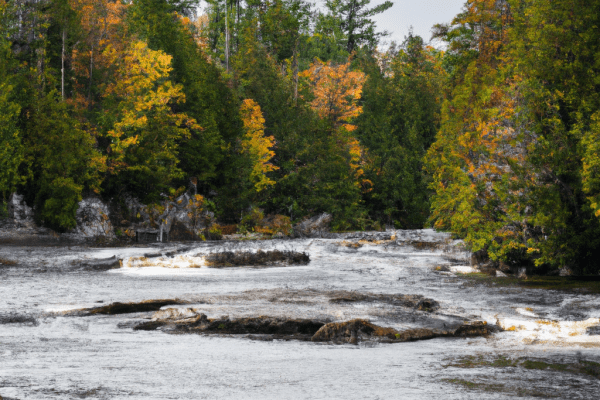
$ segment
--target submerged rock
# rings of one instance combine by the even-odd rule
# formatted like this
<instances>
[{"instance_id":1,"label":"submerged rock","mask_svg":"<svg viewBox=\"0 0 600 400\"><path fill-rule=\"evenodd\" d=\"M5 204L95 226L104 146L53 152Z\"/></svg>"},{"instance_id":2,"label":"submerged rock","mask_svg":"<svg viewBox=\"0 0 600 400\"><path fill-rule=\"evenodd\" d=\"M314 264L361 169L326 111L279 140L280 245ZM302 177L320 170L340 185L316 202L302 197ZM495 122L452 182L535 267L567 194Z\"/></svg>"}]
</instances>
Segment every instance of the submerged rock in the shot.
<instances>
[{"instance_id":1,"label":"submerged rock","mask_svg":"<svg viewBox=\"0 0 600 400\"><path fill-rule=\"evenodd\" d=\"M35 317L26 314L8 313L0 313L0 324L27 324L37 326L38 322Z\"/></svg>"},{"instance_id":2,"label":"submerged rock","mask_svg":"<svg viewBox=\"0 0 600 400\"><path fill-rule=\"evenodd\" d=\"M432 299L426 298L420 295L404 295L400 294L396 295L365 293L351 292L336 292L336 295L328 301L334 303L357 302L380 302L402 307L415 308L422 311L426 311L430 312L435 311L441 307L438 302Z\"/></svg>"}]
</instances>

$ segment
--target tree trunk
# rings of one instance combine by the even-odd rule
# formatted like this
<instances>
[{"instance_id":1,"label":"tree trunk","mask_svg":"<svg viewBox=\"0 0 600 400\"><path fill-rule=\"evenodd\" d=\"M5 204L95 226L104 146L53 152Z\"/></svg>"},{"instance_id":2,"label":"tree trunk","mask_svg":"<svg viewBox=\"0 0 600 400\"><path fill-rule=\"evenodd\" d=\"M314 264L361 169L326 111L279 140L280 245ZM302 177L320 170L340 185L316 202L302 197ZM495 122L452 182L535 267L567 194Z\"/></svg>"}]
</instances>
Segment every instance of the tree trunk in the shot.
<instances>
[{"instance_id":1,"label":"tree trunk","mask_svg":"<svg viewBox=\"0 0 600 400\"><path fill-rule=\"evenodd\" d=\"M66 28L63 28L62 37L61 63L61 93L62 99L64 102L65 98L65 57L66 35Z\"/></svg>"},{"instance_id":2,"label":"tree trunk","mask_svg":"<svg viewBox=\"0 0 600 400\"><path fill-rule=\"evenodd\" d=\"M225 46L225 55L226 71L229 72L229 36L228 15L228 11L227 0L225 3L225 41L226 39Z\"/></svg>"},{"instance_id":3,"label":"tree trunk","mask_svg":"<svg viewBox=\"0 0 600 400\"><path fill-rule=\"evenodd\" d=\"M297 105L298 91L299 74L298 57L298 40L297 38L295 45L293 55L293 63L292 68L293 68L294 90L294 104Z\"/></svg>"},{"instance_id":4,"label":"tree trunk","mask_svg":"<svg viewBox=\"0 0 600 400\"><path fill-rule=\"evenodd\" d=\"M89 78L88 99L88 106L92 105L91 104L91 96L93 80L93 76L94 56L93 58L94 50L94 43L92 43L90 58L90 65Z\"/></svg>"}]
</instances>

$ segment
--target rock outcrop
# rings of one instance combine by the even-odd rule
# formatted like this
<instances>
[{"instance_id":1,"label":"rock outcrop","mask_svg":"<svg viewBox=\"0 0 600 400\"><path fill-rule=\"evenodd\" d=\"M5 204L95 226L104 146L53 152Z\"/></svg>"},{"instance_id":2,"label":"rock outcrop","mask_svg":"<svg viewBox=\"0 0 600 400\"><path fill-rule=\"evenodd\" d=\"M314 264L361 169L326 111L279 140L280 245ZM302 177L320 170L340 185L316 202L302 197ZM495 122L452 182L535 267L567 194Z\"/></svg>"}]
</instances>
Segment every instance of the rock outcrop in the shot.
<instances>
[{"instance_id":1,"label":"rock outcrop","mask_svg":"<svg viewBox=\"0 0 600 400\"><path fill-rule=\"evenodd\" d=\"M318 238L327 237L330 232L330 225L332 220L332 216L330 214L324 213L323 214L307 219L293 226L293 237L300 238Z\"/></svg>"},{"instance_id":2,"label":"rock outcrop","mask_svg":"<svg viewBox=\"0 0 600 400\"><path fill-rule=\"evenodd\" d=\"M202 209L201 204L195 196L186 193L171 201L166 201L161 205L143 205L136 199L129 197L124 200L126 205L130 219L122 222L132 231L142 231L146 233L152 231L155 235L148 235L150 239L156 238L157 241L185 240L197 240L208 235L210 227L216 223L214 213Z\"/></svg>"},{"instance_id":3,"label":"rock outcrop","mask_svg":"<svg viewBox=\"0 0 600 400\"><path fill-rule=\"evenodd\" d=\"M363 319L355 319L347 321L326 323L322 321L307 319L290 319L264 316L235 319L231 319L227 316L211 319L204 314L192 308L162 309L154 314L151 321L143 322L133 326L133 330L152 330L161 329L171 333L225 334L226 335L262 335L263 339L301 340L317 342L328 342L338 344L350 343L357 344L362 341L369 341L393 343L430 339L440 337L473 337L489 335L494 330L484 322L479 321L459 323L443 329L427 328L415 328L403 330L399 330L389 327L382 327Z\"/></svg>"},{"instance_id":4,"label":"rock outcrop","mask_svg":"<svg viewBox=\"0 0 600 400\"><path fill-rule=\"evenodd\" d=\"M77 227L70 234L79 239L87 239L100 238L115 239L115 234L110 218L108 206L102 202L99 198L86 198L79 202L76 215Z\"/></svg>"},{"instance_id":5,"label":"rock outcrop","mask_svg":"<svg viewBox=\"0 0 600 400\"><path fill-rule=\"evenodd\" d=\"M18 227L23 227L32 228L35 226L34 219L33 220L34 214L33 209L26 204L24 200L24 196L20 195L16 193L12 193L8 201L7 208L8 214L8 218L14 221L15 225Z\"/></svg>"}]
</instances>

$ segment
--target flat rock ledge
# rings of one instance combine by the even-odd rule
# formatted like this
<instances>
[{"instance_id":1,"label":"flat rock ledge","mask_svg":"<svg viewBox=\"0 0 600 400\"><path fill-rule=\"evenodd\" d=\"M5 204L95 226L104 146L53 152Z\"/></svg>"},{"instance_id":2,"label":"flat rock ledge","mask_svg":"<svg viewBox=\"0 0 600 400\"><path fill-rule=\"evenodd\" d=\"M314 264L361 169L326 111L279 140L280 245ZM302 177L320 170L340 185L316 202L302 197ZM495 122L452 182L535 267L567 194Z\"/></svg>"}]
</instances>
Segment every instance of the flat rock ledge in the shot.
<instances>
[{"instance_id":1,"label":"flat rock ledge","mask_svg":"<svg viewBox=\"0 0 600 400\"><path fill-rule=\"evenodd\" d=\"M117 302L102 306L73 310L62 313L62 315L71 316L81 316L104 315L114 315L134 313L158 311L163 307L171 305L177 305L186 304L186 303L176 299L162 299L158 300L150 300L139 302L133 302L125 303Z\"/></svg>"},{"instance_id":2,"label":"flat rock ledge","mask_svg":"<svg viewBox=\"0 0 600 400\"><path fill-rule=\"evenodd\" d=\"M361 342L398 343L404 342L431 339L439 337L470 337L487 336L495 330L482 321L466 322L444 330L418 328L399 331L393 328L381 327L363 319L355 319L343 322L326 322L307 319L288 319L265 316L235 319L231 319L227 316L210 319L204 314L195 314L193 309L168 309L159 311L151 321L142 322L132 327L136 330L150 331L158 329L170 333L183 333L233 335L243 335L249 339L270 340L276 339L283 340L296 340L318 342L327 342L335 344L357 344Z\"/></svg>"}]
</instances>

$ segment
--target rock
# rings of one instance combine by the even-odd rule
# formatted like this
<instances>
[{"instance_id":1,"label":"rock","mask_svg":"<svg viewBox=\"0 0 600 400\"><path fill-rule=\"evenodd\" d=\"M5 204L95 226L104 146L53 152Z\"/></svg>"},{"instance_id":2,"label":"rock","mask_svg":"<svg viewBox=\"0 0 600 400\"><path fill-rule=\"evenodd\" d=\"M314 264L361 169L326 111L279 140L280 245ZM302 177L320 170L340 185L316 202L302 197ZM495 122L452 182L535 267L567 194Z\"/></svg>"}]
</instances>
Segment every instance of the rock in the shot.
<instances>
[{"instance_id":1,"label":"rock","mask_svg":"<svg viewBox=\"0 0 600 400\"><path fill-rule=\"evenodd\" d=\"M483 265L487 263L489 260L486 250L478 250L480 251L473 252L471 256L471 266L474 267L478 267Z\"/></svg>"},{"instance_id":2,"label":"rock","mask_svg":"<svg viewBox=\"0 0 600 400\"><path fill-rule=\"evenodd\" d=\"M32 228L35 226L34 219L33 220L34 214L33 209L26 204L24 200L24 196L20 195L16 193L12 193L9 198L7 205L8 217L14 220L14 223L19 227L25 227Z\"/></svg>"},{"instance_id":3,"label":"rock","mask_svg":"<svg viewBox=\"0 0 600 400\"><path fill-rule=\"evenodd\" d=\"M501 271L500 270L496 270L496 277L507 277L507 275Z\"/></svg>"},{"instance_id":4,"label":"rock","mask_svg":"<svg viewBox=\"0 0 600 400\"><path fill-rule=\"evenodd\" d=\"M498 265L498 270L503 273L506 274L510 274L514 273L514 268L503 262L499 262Z\"/></svg>"},{"instance_id":5,"label":"rock","mask_svg":"<svg viewBox=\"0 0 600 400\"><path fill-rule=\"evenodd\" d=\"M491 329L486 322L482 321L473 321L471 322L466 322L459 326L454 332L450 332L450 336L459 337L472 337L485 336L491 333Z\"/></svg>"},{"instance_id":6,"label":"rock","mask_svg":"<svg viewBox=\"0 0 600 400\"><path fill-rule=\"evenodd\" d=\"M324 236L330 232L330 224L333 218L330 214L325 213L305 220L297 224L293 228L293 236L297 238L320 238Z\"/></svg>"},{"instance_id":7,"label":"rock","mask_svg":"<svg viewBox=\"0 0 600 400\"><path fill-rule=\"evenodd\" d=\"M192 195L186 193L171 201L166 201L161 205L143 205L136 199L129 197L125 198L125 204L131 219L137 221L132 224L132 229L136 231L136 240L141 242L156 241L166 242L171 240L178 241L199 240L201 232L208 233L209 228L216 223L214 213L202 209L201 202Z\"/></svg>"},{"instance_id":8,"label":"rock","mask_svg":"<svg viewBox=\"0 0 600 400\"><path fill-rule=\"evenodd\" d=\"M116 256L112 256L112 257L101 259L83 260L80 265L85 269L103 271L121 267L121 262Z\"/></svg>"},{"instance_id":9,"label":"rock","mask_svg":"<svg viewBox=\"0 0 600 400\"><path fill-rule=\"evenodd\" d=\"M573 273L571 269L567 267L562 267L564 268L560 268L559 272L559 276L565 277L566 276L571 276Z\"/></svg>"},{"instance_id":10,"label":"rock","mask_svg":"<svg viewBox=\"0 0 600 400\"><path fill-rule=\"evenodd\" d=\"M417 305L416 309L423 311L432 312L437 310L441 307L440 306L438 302L432 299L426 298L422 298Z\"/></svg>"},{"instance_id":11,"label":"rock","mask_svg":"<svg viewBox=\"0 0 600 400\"><path fill-rule=\"evenodd\" d=\"M290 265L305 265L309 263L310 259L308 254L291 251L282 251L278 250L268 251L263 251L259 250L256 252L223 252L213 253L206 256L205 263L208 266L218 268L226 267L249 266L277 266L285 264Z\"/></svg>"},{"instance_id":12,"label":"rock","mask_svg":"<svg viewBox=\"0 0 600 400\"><path fill-rule=\"evenodd\" d=\"M125 303L117 302L104 306L83 309L65 312L65 315L84 316L88 316L100 314L107 315L113 315L142 312L157 311L163 307L169 305L179 305L184 303L175 299L162 299L160 300L150 300L146 301Z\"/></svg>"},{"instance_id":13,"label":"rock","mask_svg":"<svg viewBox=\"0 0 600 400\"><path fill-rule=\"evenodd\" d=\"M382 328L367 321L362 319L356 319L344 322L329 323L320 328L314 335L311 340L315 342L324 341L353 343L355 344L360 340L366 340L373 336L380 337L386 337L391 340L395 339L395 335L397 331L391 328Z\"/></svg>"},{"instance_id":14,"label":"rock","mask_svg":"<svg viewBox=\"0 0 600 400\"><path fill-rule=\"evenodd\" d=\"M79 202L76 217L77 224L74 233L81 238L87 239L98 238L106 238L113 239L115 236L110 219L108 206L99 199L97 198L86 198Z\"/></svg>"},{"instance_id":15,"label":"rock","mask_svg":"<svg viewBox=\"0 0 600 400\"><path fill-rule=\"evenodd\" d=\"M198 312L192 308L169 308L164 310L160 310L154 313L151 320L160 320L164 321L166 320L170 320L174 321L187 319L195 317L202 314Z\"/></svg>"},{"instance_id":16,"label":"rock","mask_svg":"<svg viewBox=\"0 0 600 400\"><path fill-rule=\"evenodd\" d=\"M0 324L28 324L33 326L37 326L38 322L33 316L25 314L9 313L0 313Z\"/></svg>"}]
</instances>

